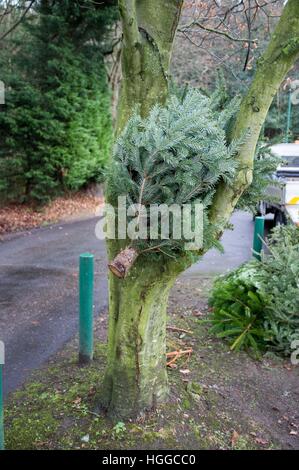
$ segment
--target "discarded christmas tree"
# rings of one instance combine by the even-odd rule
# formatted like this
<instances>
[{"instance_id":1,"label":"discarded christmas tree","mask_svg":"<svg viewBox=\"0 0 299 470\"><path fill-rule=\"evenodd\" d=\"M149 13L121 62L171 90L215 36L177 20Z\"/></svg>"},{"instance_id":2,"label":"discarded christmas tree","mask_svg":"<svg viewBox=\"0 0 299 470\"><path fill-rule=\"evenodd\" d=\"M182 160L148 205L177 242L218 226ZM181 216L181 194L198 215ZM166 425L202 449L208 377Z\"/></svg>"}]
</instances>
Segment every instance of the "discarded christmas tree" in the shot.
<instances>
[{"instance_id":1,"label":"discarded christmas tree","mask_svg":"<svg viewBox=\"0 0 299 470\"><path fill-rule=\"evenodd\" d=\"M130 120L116 143L108 181L108 199L117 207L117 197L126 196L127 206L136 206L135 230L130 235L131 241L127 247L119 253L109 265L111 271L120 278L125 277L139 255L147 256L155 253L160 256L176 258L192 241L182 234L174 238L173 230L176 222L174 214L169 228L169 218L165 223L170 230L166 233L163 227L163 213L159 224L154 231L148 221L150 213L164 207L175 207L181 213L188 203L195 223L195 205L202 204L203 212L202 226L204 244L201 248L206 250L217 243L217 227L211 224L208 217L208 210L213 198L216 185L221 181L228 183L233 180L236 168L236 155L241 139L228 143L225 130L239 103L237 98L220 114L215 109L217 102L203 95L197 90L191 90L181 99L173 95L165 107L156 105L145 119L135 114Z\"/></svg>"}]
</instances>

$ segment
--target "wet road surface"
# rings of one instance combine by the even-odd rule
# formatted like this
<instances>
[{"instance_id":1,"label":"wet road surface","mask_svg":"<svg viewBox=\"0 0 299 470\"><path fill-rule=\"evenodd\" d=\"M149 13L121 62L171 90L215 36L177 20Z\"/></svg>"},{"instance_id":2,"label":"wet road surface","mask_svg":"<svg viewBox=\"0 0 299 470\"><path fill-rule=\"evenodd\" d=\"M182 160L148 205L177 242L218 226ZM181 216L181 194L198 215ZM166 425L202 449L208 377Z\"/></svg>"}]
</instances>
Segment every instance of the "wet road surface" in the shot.
<instances>
[{"instance_id":1,"label":"wet road surface","mask_svg":"<svg viewBox=\"0 0 299 470\"><path fill-rule=\"evenodd\" d=\"M107 262L104 242L95 237L95 228L98 218L93 218L80 221L38 229L9 237L0 243L0 339L6 343L6 365L4 369L4 389L5 395L20 386L32 370L38 368L53 354L75 335L78 329L78 256L85 251L95 254L95 314L98 315L107 309ZM205 255L201 262L189 269L183 276L194 276L224 272L237 266L251 257L253 226L252 217L247 213L237 212L232 219L235 229L224 234L223 243L225 255L213 250Z\"/></svg>"}]
</instances>

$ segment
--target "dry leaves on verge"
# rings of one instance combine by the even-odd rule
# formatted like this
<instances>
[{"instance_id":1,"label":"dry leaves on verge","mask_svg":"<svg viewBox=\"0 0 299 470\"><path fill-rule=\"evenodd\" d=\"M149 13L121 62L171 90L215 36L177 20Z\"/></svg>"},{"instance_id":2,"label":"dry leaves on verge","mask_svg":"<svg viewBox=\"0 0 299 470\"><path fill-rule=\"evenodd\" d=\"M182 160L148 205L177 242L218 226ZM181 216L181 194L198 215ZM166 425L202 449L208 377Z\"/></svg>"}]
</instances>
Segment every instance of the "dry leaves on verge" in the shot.
<instances>
[{"instance_id":1,"label":"dry leaves on verge","mask_svg":"<svg viewBox=\"0 0 299 470\"><path fill-rule=\"evenodd\" d=\"M54 200L48 205L38 211L29 205L19 204L11 204L4 207L0 207L0 235L12 232L20 231L38 227L46 224L59 222L64 219L85 214L96 215L99 208L103 203L103 197L93 195L87 192L80 192L60 197Z\"/></svg>"},{"instance_id":2,"label":"dry leaves on verge","mask_svg":"<svg viewBox=\"0 0 299 470\"><path fill-rule=\"evenodd\" d=\"M240 437L238 432L234 430L231 437L231 444L233 448L237 443L239 439L239 437Z\"/></svg>"}]
</instances>

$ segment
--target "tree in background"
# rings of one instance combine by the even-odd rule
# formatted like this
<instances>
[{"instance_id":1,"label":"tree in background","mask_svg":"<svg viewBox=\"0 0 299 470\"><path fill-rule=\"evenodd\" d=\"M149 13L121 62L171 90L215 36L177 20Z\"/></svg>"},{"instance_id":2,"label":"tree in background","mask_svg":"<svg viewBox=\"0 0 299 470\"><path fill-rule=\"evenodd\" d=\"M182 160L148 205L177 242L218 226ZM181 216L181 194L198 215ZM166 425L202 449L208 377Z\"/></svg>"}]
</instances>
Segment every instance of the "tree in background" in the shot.
<instances>
[{"instance_id":1,"label":"tree in background","mask_svg":"<svg viewBox=\"0 0 299 470\"><path fill-rule=\"evenodd\" d=\"M0 0L0 42L7 38L22 22L26 16L26 15L30 13L31 9L36 1L37 0L30 0L29 2L25 0Z\"/></svg>"},{"instance_id":2,"label":"tree in background","mask_svg":"<svg viewBox=\"0 0 299 470\"><path fill-rule=\"evenodd\" d=\"M110 264L114 264L115 272L127 272L125 279L110 273L109 286L109 330L108 365L100 400L109 413L118 417L131 417L150 409L166 399L168 391L165 361L166 311L169 292L177 276L201 256L204 249L191 256L190 252L174 251L170 257L160 252L153 253L146 252L130 258L130 241L112 240L108 243ZM118 111L117 132L121 137L120 144L127 134L131 136L128 145L121 145L121 160L115 155L117 163L123 169L123 177L127 181L129 194L139 193L139 203L143 202L144 187L147 174L140 178L140 172L151 164L145 159L156 140L161 147L166 136L159 131L159 118L162 131L167 122L162 113L154 126L156 111L151 111L156 104L164 104L168 96L169 65L175 33L180 17L183 0L119 0L123 31L122 66L122 85ZM230 142L246 137L235 155L236 170L232 179L219 178L215 184L211 201L205 213L210 225L216 229L214 235L215 239L220 237L239 199L251 182L255 151L259 136L272 100L286 75L299 56L299 5L297 0L288 0L267 48L259 62L252 82L242 101L230 134ZM189 139L188 129L197 132L191 102L184 120L180 121L182 135L159 150L165 164L161 171L167 171L177 156L176 147L184 135ZM181 148L186 158L190 158L189 150L197 148L197 158L203 150L198 140L189 141L186 148ZM169 196L173 195L177 182L174 174L172 187L168 177ZM148 132L148 142L145 146L144 138L148 123L155 134ZM141 117L130 120L138 106ZM206 126L213 128L214 121L209 123L207 115ZM131 152L125 156L124 148ZM149 116L150 121L141 121Z\"/></svg>"},{"instance_id":3,"label":"tree in background","mask_svg":"<svg viewBox=\"0 0 299 470\"><path fill-rule=\"evenodd\" d=\"M242 85L241 91L246 89L250 82L257 62L263 52L280 17L284 4L284 0L264 0L260 2L253 0L242 0L236 1L226 0L218 1L196 0L185 0L176 38L171 70L181 84L187 82L193 85L210 87L214 81L214 70L222 67L228 84L236 90ZM179 66L182 59L180 52L182 48L188 59L185 67Z\"/></svg>"},{"instance_id":4,"label":"tree in background","mask_svg":"<svg viewBox=\"0 0 299 470\"><path fill-rule=\"evenodd\" d=\"M215 87L215 70L221 70L225 78L226 92L230 98L238 92L244 94L248 88L254 75L258 62L264 51L282 12L285 0L264 0L260 2L252 0L241 0L237 1L223 0L219 2L200 0L185 0L183 9L174 46L174 51L171 67L172 77L180 84L188 84L205 88L206 92L211 92ZM288 101L288 88L283 82L271 106L264 128L264 137L272 142L282 142L285 138ZM292 136L299 136L299 107L295 106L292 111ZM288 72L288 78L295 80L298 76L298 63Z\"/></svg>"},{"instance_id":5,"label":"tree in background","mask_svg":"<svg viewBox=\"0 0 299 470\"><path fill-rule=\"evenodd\" d=\"M6 45L0 53L1 79L6 85L6 108L0 115L0 133L1 137L0 158L0 193L3 199L9 198L13 200L26 201L34 200L39 203L45 203L53 196L64 190L76 190L88 182L98 180L109 155L112 138L112 127L110 113L110 99L104 65L104 54L109 45L109 39L105 42L111 24L117 19L117 11L112 2L104 2L96 3L91 0L78 1L62 0L43 0L36 2L21 29L16 30L12 39L8 35Z\"/></svg>"}]
</instances>

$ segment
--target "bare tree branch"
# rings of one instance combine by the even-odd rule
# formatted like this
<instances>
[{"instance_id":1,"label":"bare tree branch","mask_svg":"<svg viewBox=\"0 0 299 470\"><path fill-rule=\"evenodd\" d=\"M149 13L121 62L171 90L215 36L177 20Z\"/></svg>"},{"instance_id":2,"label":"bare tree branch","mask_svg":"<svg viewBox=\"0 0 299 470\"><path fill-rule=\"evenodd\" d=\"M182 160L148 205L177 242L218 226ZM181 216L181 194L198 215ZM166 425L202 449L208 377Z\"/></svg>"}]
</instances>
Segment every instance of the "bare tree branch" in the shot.
<instances>
[{"instance_id":1,"label":"bare tree branch","mask_svg":"<svg viewBox=\"0 0 299 470\"><path fill-rule=\"evenodd\" d=\"M30 4L26 7L20 18L4 33L0 37L0 41L4 40L12 31L16 29L16 28L23 20L32 7L36 0L31 0Z\"/></svg>"},{"instance_id":2,"label":"bare tree branch","mask_svg":"<svg viewBox=\"0 0 299 470\"><path fill-rule=\"evenodd\" d=\"M225 31L207 27L195 20L188 24L184 25L178 28L179 33L180 32L186 32L186 30L188 30L193 26L197 26L202 29L208 32L209 32L223 36L230 40L237 42L243 42L247 43L249 41L255 43L259 42L258 41L257 39L239 38L231 36L230 34Z\"/></svg>"}]
</instances>

